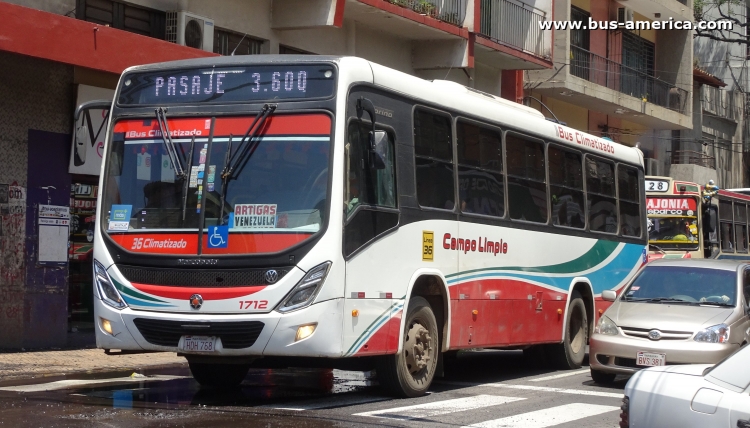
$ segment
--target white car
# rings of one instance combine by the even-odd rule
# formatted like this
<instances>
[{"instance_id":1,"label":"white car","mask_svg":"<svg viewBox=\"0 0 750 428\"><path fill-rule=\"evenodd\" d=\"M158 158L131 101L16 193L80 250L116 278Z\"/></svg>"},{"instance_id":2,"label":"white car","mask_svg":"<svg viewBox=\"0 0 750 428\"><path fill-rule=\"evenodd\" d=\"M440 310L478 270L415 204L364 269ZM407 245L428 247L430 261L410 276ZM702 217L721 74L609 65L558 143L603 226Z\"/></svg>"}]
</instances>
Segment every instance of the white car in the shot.
<instances>
[{"instance_id":1,"label":"white car","mask_svg":"<svg viewBox=\"0 0 750 428\"><path fill-rule=\"evenodd\" d=\"M634 374L625 386L620 427L651 427L750 428L750 346L745 346L716 365L701 364L664 366L645 369Z\"/></svg>"}]
</instances>

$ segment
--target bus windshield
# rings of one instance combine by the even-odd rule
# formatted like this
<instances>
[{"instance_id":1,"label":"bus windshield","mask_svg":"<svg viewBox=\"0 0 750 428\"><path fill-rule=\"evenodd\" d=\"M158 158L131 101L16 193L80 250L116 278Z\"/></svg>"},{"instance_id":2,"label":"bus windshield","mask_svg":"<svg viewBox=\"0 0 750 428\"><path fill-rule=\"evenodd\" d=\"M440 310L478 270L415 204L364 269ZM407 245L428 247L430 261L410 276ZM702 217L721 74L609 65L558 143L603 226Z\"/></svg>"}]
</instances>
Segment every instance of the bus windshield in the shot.
<instances>
[{"instance_id":1,"label":"bus windshield","mask_svg":"<svg viewBox=\"0 0 750 428\"><path fill-rule=\"evenodd\" d=\"M647 197L647 205L649 242L660 246L675 247L694 246L698 244L697 203L696 197Z\"/></svg>"},{"instance_id":2,"label":"bus windshield","mask_svg":"<svg viewBox=\"0 0 750 428\"><path fill-rule=\"evenodd\" d=\"M206 233L211 226L222 226L221 239L203 239L203 252L233 253L275 252L306 239L321 228L328 206L329 156L331 149L331 118L324 114L274 114L267 119L253 141L240 142L256 116L167 118L177 160L171 160L169 146L162 138L159 125L155 119L126 119L115 122L103 193L103 227L113 239L127 249L166 253L195 254L198 246L198 230L202 227ZM249 144L257 145L245 162L237 166L231 179L223 180L222 175L227 159ZM151 234L153 245L140 249L133 235ZM173 244L166 238L180 233L181 244ZM284 234L284 238L258 240L262 236ZM163 245L181 247L167 252ZM181 177L179 169L186 171Z\"/></svg>"}]
</instances>

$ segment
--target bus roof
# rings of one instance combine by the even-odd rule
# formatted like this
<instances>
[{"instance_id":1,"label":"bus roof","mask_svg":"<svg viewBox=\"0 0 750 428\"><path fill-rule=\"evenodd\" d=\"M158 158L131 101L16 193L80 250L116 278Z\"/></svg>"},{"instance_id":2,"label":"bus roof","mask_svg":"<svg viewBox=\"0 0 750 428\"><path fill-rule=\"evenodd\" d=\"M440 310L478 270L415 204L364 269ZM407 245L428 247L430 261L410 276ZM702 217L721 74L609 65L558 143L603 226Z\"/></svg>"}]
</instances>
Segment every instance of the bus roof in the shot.
<instances>
[{"instance_id":1,"label":"bus roof","mask_svg":"<svg viewBox=\"0 0 750 428\"><path fill-rule=\"evenodd\" d=\"M311 55L244 55L201 58L143 65L128 68L123 73L164 70L179 68L189 68L221 66L236 66L257 64L321 62L334 62L360 71L346 74L352 77L352 83L359 81L370 81L375 85L390 89L426 102L450 107L478 119L482 119L501 126L514 128L527 134L615 159L635 165L643 166L643 156L640 150L608 140L547 120L542 113L529 107L494 96L454 82L439 80L430 81L356 57Z\"/></svg>"}]
</instances>

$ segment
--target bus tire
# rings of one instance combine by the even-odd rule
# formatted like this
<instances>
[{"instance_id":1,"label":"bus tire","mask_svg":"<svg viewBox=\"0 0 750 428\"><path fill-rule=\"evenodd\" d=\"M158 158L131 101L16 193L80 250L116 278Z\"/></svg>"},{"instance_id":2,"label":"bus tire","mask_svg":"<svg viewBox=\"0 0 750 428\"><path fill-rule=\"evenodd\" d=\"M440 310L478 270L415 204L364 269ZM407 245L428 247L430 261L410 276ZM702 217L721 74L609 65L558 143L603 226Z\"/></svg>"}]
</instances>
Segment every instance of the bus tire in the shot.
<instances>
[{"instance_id":1,"label":"bus tire","mask_svg":"<svg viewBox=\"0 0 750 428\"><path fill-rule=\"evenodd\" d=\"M585 356L588 337L588 321L584 302L579 292L573 290L567 313L567 320L564 331L564 338L562 343L550 346L550 355L552 362L556 368L565 370L570 369L576 369L581 367Z\"/></svg>"},{"instance_id":2,"label":"bus tire","mask_svg":"<svg viewBox=\"0 0 750 428\"><path fill-rule=\"evenodd\" d=\"M199 383L202 388L230 389L239 386L246 376L250 367L250 364L229 364L207 363L201 363L188 361L190 369L194 379Z\"/></svg>"},{"instance_id":3,"label":"bus tire","mask_svg":"<svg viewBox=\"0 0 750 428\"><path fill-rule=\"evenodd\" d=\"M438 347L438 332L437 323L430 305L423 297L411 297L406 314L403 347L401 351L394 355L388 355L381 357L377 369L378 379L381 387L388 393L398 397L408 398L424 395L428 390L436 372L437 360L440 354Z\"/></svg>"}]
</instances>

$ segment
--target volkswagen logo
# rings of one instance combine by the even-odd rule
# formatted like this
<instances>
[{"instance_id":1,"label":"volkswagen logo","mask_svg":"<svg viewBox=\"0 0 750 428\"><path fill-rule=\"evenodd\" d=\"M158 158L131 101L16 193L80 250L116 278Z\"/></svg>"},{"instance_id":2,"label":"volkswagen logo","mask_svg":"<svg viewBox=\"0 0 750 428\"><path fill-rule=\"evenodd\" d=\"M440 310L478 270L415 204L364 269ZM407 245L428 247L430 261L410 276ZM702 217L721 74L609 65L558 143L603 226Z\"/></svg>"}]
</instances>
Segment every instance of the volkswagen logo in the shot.
<instances>
[{"instance_id":1,"label":"volkswagen logo","mask_svg":"<svg viewBox=\"0 0 750 428\"><path fill-rule=\"evenodd\" d=\"M661 339L661 335L660 331L656 330L650 330L648 334L648 338L651 340L659 340Z\"/></svg>"},{"instance_id":2,"label":"volkswagen logo","mask_svg":"<svg viewBox=\"0 0 750 428\"><path fill-rule=\"evenodd\" d=\"M272 284L276 282L278 279L278 273L277 271L272 269L265 272L265 279L268 284Z\"/></svg>"},{"instance_id":3,"label":"volkswagen logo","mask_svg":"<svg viewBox=\"0 0 750 428\"><path fill-rule=\"evenodd\" d=\"M193 294L189 299L190 307L196 310L200 309L203 303L203 299L201 295L199 294Z\"/></svg>"}]
</instances>

